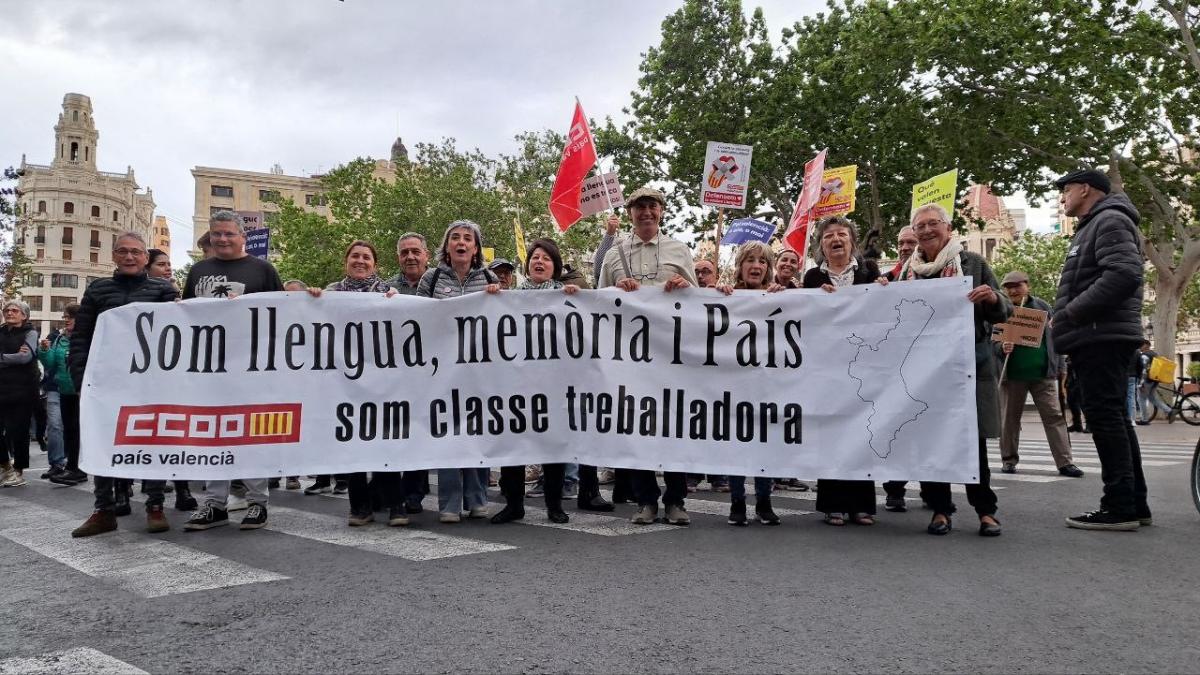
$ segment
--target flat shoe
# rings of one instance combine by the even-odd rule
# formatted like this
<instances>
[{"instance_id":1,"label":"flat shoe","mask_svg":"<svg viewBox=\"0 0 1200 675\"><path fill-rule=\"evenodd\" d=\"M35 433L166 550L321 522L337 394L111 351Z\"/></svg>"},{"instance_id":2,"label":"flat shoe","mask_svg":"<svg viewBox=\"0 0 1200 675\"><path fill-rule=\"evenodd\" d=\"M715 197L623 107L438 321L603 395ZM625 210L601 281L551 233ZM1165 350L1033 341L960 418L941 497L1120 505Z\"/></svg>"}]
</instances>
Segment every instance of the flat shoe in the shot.
<instances>
[{"instance_id":1,"label":"flat shoe","mask_svg":"<svg viewBox=\"0 0 1200 675\"><path fill-rule=\"evenodd\" d=\"M841 527L845 525L845 520L842 516L835 514L826 514L823 520L824 523L828 525Z\"/></svg>"},{"instance_id":2,"label":"flat shoe","mask_svg":"<svg viewBox=\"0 0 1200 675\"><path fill-rule=\"evenodd\" d=\"M944 514L936 514L927 527L927 532L932 535L942 536L948 534L952 529L952 523L950 517ZM936 519L938 515L942 515L946 518L945 522L938 522Z\"/></svg>"},{"instance_id":3,"label":"flat shoe","mask_svg":"<svg viewBox=\"0 0 1200 675\"><path fill-rule=\"evenodd\" d=\"M998 520L993 523L987 523L980 521L979 536L988 537L993 537L1000 536L1002 532L1002 528Z\"/></svg>"}]
</instances>

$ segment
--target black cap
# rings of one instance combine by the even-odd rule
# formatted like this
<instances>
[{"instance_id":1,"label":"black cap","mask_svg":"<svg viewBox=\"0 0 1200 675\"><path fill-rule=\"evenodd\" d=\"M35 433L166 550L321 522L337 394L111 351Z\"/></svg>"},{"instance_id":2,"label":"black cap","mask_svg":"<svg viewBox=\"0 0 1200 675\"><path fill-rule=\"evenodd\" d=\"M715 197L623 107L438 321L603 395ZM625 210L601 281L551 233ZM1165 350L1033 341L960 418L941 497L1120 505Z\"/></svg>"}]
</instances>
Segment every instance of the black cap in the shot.
<instances>
[{"instance_id":1,"label":"black cap","mask_svg":"<svg viewBox=\"0 0 1200 675\"><path fill-rule=\"evenodd\" d=\"M1111 192L1111 182L1105 173L1094 169L1088 169L1084 170L1078 170L1070 172L1054 181L1054 186L1060 190L1069 184L1085 184L1095 188L1107 194Z\"/></svg>"}]
</instances>

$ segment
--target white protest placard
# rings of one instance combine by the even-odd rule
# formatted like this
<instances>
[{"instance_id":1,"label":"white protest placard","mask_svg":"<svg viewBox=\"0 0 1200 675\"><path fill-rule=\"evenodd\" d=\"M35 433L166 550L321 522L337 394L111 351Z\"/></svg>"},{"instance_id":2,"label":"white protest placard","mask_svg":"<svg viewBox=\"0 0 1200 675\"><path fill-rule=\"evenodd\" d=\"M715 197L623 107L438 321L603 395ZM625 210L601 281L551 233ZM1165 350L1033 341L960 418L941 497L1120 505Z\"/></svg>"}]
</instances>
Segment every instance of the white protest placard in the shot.
<instances>
[{"instance_id":1,"label":"white protest placard","mask_svg":"<svg viewBox=\"0 0 1200 675\"><path fill-rule=\"evenodd\" d=\"M580 213L581 217L587 217L608 209L612 206L623 206L624 198L618 176L616 172L610 172L599 176L593 176L586 179L581 187ZM606 198L604 191L606 185L608 190L608 195Z\"/></svg>"},{"instance_id":2,"label":"white protest placard","mask_svg":"<svg viewBox=\"0 0 1200 675\"><path fill-rule=\"evenodd\" d=\"M709 141L707 146L701 191L701 205L732 209L744 209L746 206L753 146Z\"/></svg>"},{"instance_id":3,"label":"white protest placard","mask_svg":"<svg viewBox=\"0 0 1200 675\"><path fill-rule=\"evenodd\" d=\"M712 289L618 291L509 291L442 300L360 293L275 293L126 306L101 314L82 388L82 469L89 473L129 478L216 479L451 467L490 467L563 461L607 466L747 476L970 482L978 481L973 310L966 298L969 277L845 287L834 293L806 289L771 294L740 290L727 297Z\"/></svg>"}]
</instances>

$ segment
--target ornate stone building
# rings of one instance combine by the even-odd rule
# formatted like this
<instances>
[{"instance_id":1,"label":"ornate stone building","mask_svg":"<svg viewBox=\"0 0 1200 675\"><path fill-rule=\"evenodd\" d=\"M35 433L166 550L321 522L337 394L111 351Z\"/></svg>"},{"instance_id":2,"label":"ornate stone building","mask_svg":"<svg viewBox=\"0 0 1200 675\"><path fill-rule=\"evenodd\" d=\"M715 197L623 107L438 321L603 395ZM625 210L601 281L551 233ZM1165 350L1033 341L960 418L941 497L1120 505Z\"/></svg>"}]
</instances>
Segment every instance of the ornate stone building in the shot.
<instances>
[{"instance_id":1,"label":"ornate stone building","mask_svg":"<svg viewBox=\"0 0 1200 675\"><path fill-rule=\"evenodd\" d=\"M991 190L989 186L976 184L968 187L962 214L967 220L983 220L983 226L968 225L966 235L964 239L967 250L981 255L990 262L994 260L996 251L1004 244L1014 241L1024 228L1024 212L1020 210L1009 210Z\"/></svg>"},{"instance_id":2,"label":"ornate stone building","mask_svg":"<svg viewBox=\"0 0 1200 675\"><path fill-rule=\"evenodd\" d=\"M111 250L118 233L135 230L149 241L155 205L151 190L141 192L131 167L123 173L99 171L97 167L97 130L89 97L74 92L64 95L61 113L55 126L55 144L50 165L28 164L23 154L19 171L18 200L20 211L16 231L16 242L33 261L31 277L21 291L23 299L31 305L31 318L45 336L51 328L60 326L63 306L80 299L86 286L94 279L110 275L114 269Z\"/></svg>"},{"instance_id":3,"label":"ornate stone building","mask_svg":"<svg viewBox=\"0 0 1200 675\"><path fill-rule=\"evenodd\" d=\"M169 255L171 250L171 238L169 225L165 216L156 216L153 222L150 241L149 239L150 247L155 248L163 251Z\"/></svg>"}]
</instances>

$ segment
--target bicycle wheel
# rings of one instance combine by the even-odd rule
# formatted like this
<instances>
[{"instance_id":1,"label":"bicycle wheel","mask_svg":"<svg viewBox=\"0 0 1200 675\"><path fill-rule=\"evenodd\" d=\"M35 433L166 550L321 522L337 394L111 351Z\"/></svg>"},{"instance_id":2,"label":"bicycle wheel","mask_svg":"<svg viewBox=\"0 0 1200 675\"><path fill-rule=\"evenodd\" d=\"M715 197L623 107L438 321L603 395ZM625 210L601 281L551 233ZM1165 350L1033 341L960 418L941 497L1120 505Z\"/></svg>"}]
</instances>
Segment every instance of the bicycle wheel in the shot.
<instances>
[{"instance_id":1,"label":"bicycle wheel","mask_svg":"<svg viewBox=\"0 0 1200 675\"><path fill-rule=\"evenodd\" d=\"M1191 488L1194 504L1199 512L1200 510L1200 442L1198 442L1194 456L1191 471Z\"/></svg>"},{"instance_id":2,"label":"bicycle wheel","mask_svg":"<svg viewBox=\"0 0 1200 675\"><path fill-rule=\"evenodd\" d=\"M1178 416L1187 423L1194 426L1200 426L1200 393L1193 392L1184 396L1180 402L1180 406Z\"/></svg>"}]
</instances>

